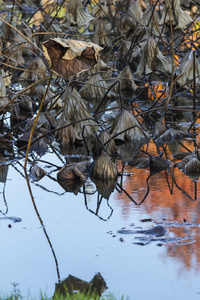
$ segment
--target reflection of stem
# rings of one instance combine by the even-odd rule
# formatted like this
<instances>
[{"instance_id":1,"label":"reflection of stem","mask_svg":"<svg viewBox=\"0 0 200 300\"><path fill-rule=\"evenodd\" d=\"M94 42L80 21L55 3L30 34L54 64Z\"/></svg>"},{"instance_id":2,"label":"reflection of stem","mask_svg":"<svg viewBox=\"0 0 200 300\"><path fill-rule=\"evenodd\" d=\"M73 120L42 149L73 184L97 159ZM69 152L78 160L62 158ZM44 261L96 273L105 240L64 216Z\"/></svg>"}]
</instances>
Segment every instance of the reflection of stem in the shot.
<instances>
[{"instance_id":1,"label":"reflection of stem","mask_svg":"<svg viewBox=\"0 0 200 300\"><path fill-rule=\"evenodd\" d=\"M147 191L143 199L138 205L140 205L144 202L147 197L149 193L150 189L148 181L152 175L151 174L147 177L146 181L147 185Z\"/></svg>"},{"instance_id":2,"label":"reflection of stem","mask_svg":"<svg viewBox=\"0 0 200 300\"><path fill-rule=\"evenodd\" d=\"M43 230L48 242L53 255L55 261L57 273L59 283L60 281L60 275L59 271L58 262L52 245L46 230L43 222L41 218L36 205L34 199L31 188L27 173L26 169L24 169L26 180L28 188L31 198L34 208L38 218Z\"/></svg>"},{"instance_id":3,"label":"reflection of stem","mask_svg":"<svg viewBox=\"0 0 200 300\"><path fill-rule=\"evenodd\" d=\"M172 187L170 187L170 184L167 171L165 169L165 173L167 182L169 189L171 195L173 195L173 179L172 182ZM169 169L170 171L170 168Z\"/></svg>"},{"instance_id":4,"label":"reflection of stem","mask_svg":"<svg viewBox=\"0 0 200 300\"><path fill-rule=\"evenodd\" d=\"M120 188L120 192L117 188L117 191L121 193L123 191L130 200L136 205L138 205L136 201L131 197L125 189L123 189L123 187L119 184L117 182L117 186Z\"/></svg>"},{"instance_id":5,"label":"reflection of stem","mask_svg":"<svg viewBox=\"0 0 200 300\"><path fill-rule=\"evenodd\" d=\"M192 201L195 201L196 199L197 193L196 184L195 187L195 199L194 199L186 192L181 188L179 187L175 180L174 175L174 171L171 172L172 178L172 179L177 188L184 194Z\"/></svg>"},{"instance_id":6,"label":"reflection of stem","mask_svg":"<svg viewBox=\"0 0 200 300\"><path fill-rule=\"evenodd\" d=\"M96 212L95 212L90 209L89 208L87 202L87 196L86 196L87 194L85 190L85 183L83 186L83 191L85 203L85 206L87 210L95 215L100 219L104 221L106 221L111 217L113 212L113 208L109 205L109 201L108 199L104 199L107 201L107 206L110 208L111 212L109 216L108 215L107 219L103 218L102 217L98 215L99 209L102 202L103 196L99 196L101 195L98 193L97 200L97 205Z\"/></svg>"},{"instance_id":7,"label":"reflection of stem","mask_svg":"<svg viewBox=\"0 0 200 300\"><path fill-rule=\"evenodd\" d=\"M4 203L6 207L5 215L8 211L8 207L5 195L6 182L5 181L3 188L3 195Z\"/></svg>"},{"instance_id":8,"label":"reflection of stem","mask_svg":"<svg viewBox=\"0 0 200 300\"><path fill-rule=\"evenodd\" d=\"M194 184L195 182L195 200L197 200L197 182L195 180Z\"/></svg>"}]
</instances>

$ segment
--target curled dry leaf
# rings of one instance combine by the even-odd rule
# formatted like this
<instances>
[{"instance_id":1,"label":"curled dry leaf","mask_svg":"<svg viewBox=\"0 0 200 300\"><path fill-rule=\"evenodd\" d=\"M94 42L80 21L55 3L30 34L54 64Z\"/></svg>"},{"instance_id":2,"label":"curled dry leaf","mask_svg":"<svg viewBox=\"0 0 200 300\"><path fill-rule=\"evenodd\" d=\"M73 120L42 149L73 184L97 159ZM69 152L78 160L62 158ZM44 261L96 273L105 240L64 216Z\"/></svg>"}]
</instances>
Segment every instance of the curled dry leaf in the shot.
<instances>
[{"instance_id":1,"label":"curled dry leaf","mask_svg":"<svg viewBox=\"0 0 200 300\"><path fill-rule=\"evenodd\" d=\"M85 294L90 295L96 295L96 298L99 298L103 292L107 289L106 283L104 279L100 273L97 273L92 279L90 282L85 281L78 278L74 276L70 275L65 279L62 281L58 283L56 283L55 290L55 295L58 294L65 296L69 294L72 295L74 294L74 291L78 291Z\"/></svg>"},{"instance_id":2,"label":"curled dry leaf","mask_svg":"<svg viewBox=\"0 0 200 300\"><path fill-rule=\"evenodd\" d=\"M121 43L120 52L119 50L117 54L118 60L120 60L125 57L127 57L127 53L129 53L129 61L131 65L131 67L134 71L134 73L137 69L138 65L138 63L141 59L141 50L139 46L138 45L134 45L134 47L132 50L132 42L128 41L125 41Z\"/></svg>"},{"instance_id":3,"label":"curled dry leaf","mask_svg":"<svg viewBox=\"0 0 200 300\"><path fill-rule=\"evenodd\" d=\"M194 51L192 50L190 51L188 51L184 56L182 60L179 72L177 72L177 75L180 76L177 81L178 84L184 88L189 88L193 85L194 73L194 58L195 60L195 70L196 82L199 82L200 70L200 66L199 62L197 58L193 56Z\"/></svg>"},{"instance_id":4,"label":"curled dry leaf","mask_svg":"<svg viewBox=\"0 0 200 300\"><path fill-rule=\"evenodd\" d=\"M103 48L97 45L90 42L86 42L82 41L68 39L54 38L56 39L51 39L47 41L43 42L42 46L44 51L44 54L48 61L51 69L53 71L63 78L68 78L90 69L95 66L100 59L100 53Z\"/></svg>"},{"instance_id":5,"label":"curled dry leaf","mask_svg":"<svg viewBox=\"0 0 200 300\"><path fill-rule=\"evenodd\" d=\"M99 155L101 155L104 150L103 151L102 145L103 145L109 155L116 155L118 152L117 148L113 139L111 139L111 135L106 131L102 131L98 136L98 140L97 138L96 141L94 148L95 153L97 153L99 157ZM107 142L108 142L107 144L105 143ZM99 141L100 139L100 143Z\"/></svg>"},{"instance_id":6,"label":"curled dry leaf","mask_svg":"<svg viewBox=\"0 0 200 300\"><path fill-rule=\"evenodd\" d=\"M111 136L113 136L118 135L114 138L117 140L121 140L125 142L126 141L143 140L149 137L148 133L143 130L139 124L137 120L131 113L126 110L122 110L117 116L114 121L111 130ZM132 127L135 126L134 128L128 129L128 128ZM119 133L123 131L126 131L120 134Z\"/></svg>"},{"instance_id":7,"label":"curled dry leaf","mask_svg":"<svg viewBox=\"0 0 200 300\"><path fill-rule=\"evenodd\" d=\"M64 128L56 131L55 135L58 140L65 148L71 145L77 143L75 142L80 142L82 141L78 136L75 130L72 125L69 126ZM57 128L63 127L64 126L70 124L70 122L69 121L65 121L63 122L61 118L58 122Z\"/></svg>"},{"instance_id":8,"label":"curled dry leaf","mask_svg":"<svg viewBox=\"0 0 200 300\"><path fill-rule=\"evenodd\" d=\"M153 132L153 136L155 140L156 139L160 136L166 131L166 127L165 124L164 124L159 121L158 120L155 124Z\"/></svg>"},{"instance_id":9,"label":"curled dry leaf","mask_svg":"<svg viewBox=\"0 0 200 300\"><path fill-rule=\"evenodd\" d=\"M51 125L45 114L46 113L41 112L38 118L36 125L36 129L40 129L42 128L48 130L48 131L51 130ZM27 127L26 128L27 131L31 131L33 124L35 120L34 118L31 122L29 122Z\"/></svg>"},{"instance_id":10,"label":"curled dry leaf","mask_svg":"<svg viewBox=\"0 0 200 300\"><path fill-rule=\"evenodd\" d=\"M134 80L131 70L129 66L126 66L120 73L117 78L118 79L120 80L120 84L121 90L130 91L134 92L137 88L137 87Z\"/></svg>"},{"instance_id":11,"label":"curled dry leaf","mask_svg":"<svg viewBox=\"0 0 200 300\"><path fill-rule=\"evenodd\" d=\"M160 21L158 14L156 10L154 10L154 13L152 17L152 11L150 7L144 12L144 13L142 18L140 22L144 27L147 27L153 29L155 35L159 35L159 30L158 32L159 28L161 32L162 29L160 28L159 27L159 19Z\"/></svg>"},{"instance_id":12,"label":"curled dry leaf","mask_svg":"<svg viewBox=\"0 0 200 300\"><path fill-rule=\"evenodd\" d=\"M58 180L59 185L66 191L69 192L74 193L76 195L79 193L80 189L84 184L84 181L83 181L79 179L73 180L75 179L67 179L65 180L60 180L60 181Z\"/></svg>"},{"instance_id":13,"label":"curled dry leaf","mask_svg":"<svg viewBox=\"0 0 200 300\"><path fill-rule=\"evenodd\" d=\"M92 176L96 177L103 180L115 178L117 177L117 170L115 165L108 154L104 152L101 155L93 164L92 171Z\"/></svg>"},{"instance_id":14,"label":"curled dry leaf","mask_svg":"<svg viewBox=\"0 0 200 300\"><path fill-rule=\"evenodd\" d=\"M168 0L164 2L165 8L160 21L161 26L165 21L165 23L170 21L170 17L171 11L172 13L172 17L171 15L172 21L172 23L175 27L175 29L183 29L192 22L191 16L181 8L180 0Z\"/></svg>"},{"instance_id":15,"label":"curled dry leaf","mask_svg":"<svg viewBox=\"0 0 200 300\"><path fill-rule=\"evenodd\" d=\"M173 128L169 128L155 140L156 144L165 143L171 143L175 141L183 139L189 137L193 135L192 133L181 131L183 130L178 130Z\"/></svg>"},{"instance_id":16,"label":"curled dry leaf","mask_svg":"<svg viewBox=\"0 0 200 300\"><path fill-rule=\"evenodd\" d=\"M87 177L87 174L85 173L91 164L91 162L89 161L82 161L84 162L80 162L66 165L57 173L57 177L58 181L64 180L68 180L74 179L72 180L78 179L82 181L86 181Z\"/></svg>"},{"instance_id":17,"label":"curled dry leaf","mask_svg":"<svg viewBox=\"0 0 200 300\"><path fill-rule=\"evenodd\" d=\"M69 0L67 8L67 13L70 14L73 18L74 19L70 21L74 21L73 20L77 23L77 25L80 29L82 26L86 26L88 27L90 23L94 18L89 13L85 12L84 11L83 6L81 0Z\"/></svg>"},{"instance_id":18,"label":"curled dry leaf","mask_svg":"<svg viewBox=\"0 0 200 300\"><path fill-rule=\"evenodd\" d=\"M62 108L63 105L62 102L61 98L56 96L49 88L48 90L45 99L44 105L46 105L47 109L53 108L51 109L57 109ZM40 102L41 102L44 96L46 91L46 87L42 84L38 84L35 88L35 93L39 101Z\"/></svg>"},{"instance_id":19,"label":"curled dry leaf","mask_svg":"<svg viewBox=\"0 0 200 300\"><path fill-rule=\"evenodd\" d=\"M31 112L33 108L33 105L31 97L28 97L30 96L24 94L23 96L23 94L19 96L14 103L17 105L19 105L19 108L23 109L23 110Z\"/></svg>"},{"instance_id":20,"label":"curled dry leaf","mask_svg":"<svg viewBox=\"0 0 200 300\"><path fill-rule=\"evenodd\" d=\"M109 39L105 29L105 23L102 19L95 21L95 29L93 39L92 41L97 44L103 47L104 46L108 44L109 43Z\"/></svg>"},{"instance_id":21,"label":"curled dry leaf","mask_svg":"<svg viewBox=\"0 0 200 300\"><path fill-rule=\"evenodd\" d=\"M84 137L93 137L98 128L96 126L92 126L92 125L96 125L95 121L92 120L92 116L89 111L88 111L84 102L84 101L79 94L79 93L74 90L73 92L68 92L70 91L66 90L62 97L64 104L64 106L62 114L60 118L60 122L68 120L70 122L75 122L83 119L90 118L89 120L82 121L78 122L74 125L73 126L75 130L77 133L78 137L82 139L82 136L83 126L85 126L84 131Z\"/></svg>"},{"instance_id":22,"label":"curled dry leaf","mask_svg":"<svg viewBox=\"0 0 200 300\"><path fill-rule=\"evenodd\" d=\"M41 58L37 57L32 60L31 61L27 68L27 70L22 73L20 77L22 79L27 79L32 81L36 81L40 79L40 78L44 78L46 74L46 66ZM30 84L29 82L28 84Z\"/></svg>"},{"instance_id":23,"label":"curled dry leaf","mask_svg":"<svg viewBox=\"0 0 200 300\"><path fill-rule=\"evenodd\" d=\"M53 38L56 37L56 34L63 33L62 28L59 22L56 18L52 17L48 14L47 13L44 17L44 19L42 23L41 22L41 27L45 29L45 31L55 33L55 34L48 35L49 38ZM45 38L45 35L41 35L43 42Z\"/></svg>"},{"instance_id":24,"label":"curled dry leaf","mask_svg":"<svg viewBox=\"0 0 200 300\"><path fill-rule=\"evenodd\" d=\"M200 174L200 162L198 158L196 157L194 157L190 159L185 165L183 169L184 169L185 173L196 173Z\"/></svg>"},{"instance_id":25,"label":"curled dry leaf","mask_svg":"<svg viewBox=\"0 0 200 300\"><path fill-rule=\"evenodd\" d=\"M137 68L136 74L139 75L148 74L156 70L160 71L167 74L170 74L172 69L171 64L169 64L167 60L163 55L159 49L153 37L150 37L146 45L143 50L141 59L139 64Z\"/></svg>"},{"instance_id":26,"label":"curled dry leaf","mask_svg":"<svg viewBox=\"0 0 200 300\"><path fill-rule=\"evenodd\" d=\"M0 181L1 183L5 183L7 179L7 177L9 165L1 165L0 168Z\"/></svg>"},{"instance_id":27,"label":"curled dry leaf","mask_svg":"<svg viewBox=\"0 0 200 300\"><path fill-rule=\"evenodd\" d=\"M166 169L169 168L170 164L170 161L167 160L162 158L163 157L158 156L156 157L152 155L150 155L150 161L149 159L150 165L150 174L153 175L157 173L161 172L161 171Z\"/></svg>"},{"instance_id":28,"label":"curled dry leaf","mask_svg":"<svg viewBox=\"0 0 200 300\"><path fill-rule=\"evenodd\" d=\"M97 74L92 74L92 75L88 81L87 81L85 86L81 88L80 93L83 98L100 99L102 99L106 93L108 89L108 86L106 82L101 76L99 73L95 73ZM107 96L108 97L112 97L116 95L111 91L110 90Z\"/></svg>"},{"instance_id":29,"label":"curled dry leaf","mask_svg":"<svg viewBox=\"0 0 200 300\"><path fill-rule=\"evenodd\" d=\"M36 164L35 164L31 167L29 176L32 180L37 181L39 181L41 179L46 175L46 171L44 170Z\"/></svg>"},{"instance_id":30,"label":"curled dry leaf","mask_svg":"<svg viewBox=\"0 0 200 300\"><path fill-rule=\"evenodd\" d=\"M130 31L134 31L136 28L137 24L141 19L143 15L143 13L141 9L136 1L133 1L130 6L129 8L120 19L119 26L119 30L120 34L124 35L128 33Z\"/></svg>"},{"instance_id":31,"label":"curled dry leaf","mask_svg":"<svg viewBox=\"0 0 200 300\"><path fill-rule=\"evenodd\" d=\"M142 139L144 140L139 140L129 141L117 146L119 152L119 156L122 160L122 164L124 164L129 163L129 162L134 160L137 156L143 146L145 145L146 141L146 140Z\"/></svg>"},{"instance_id":32,"label":"curled dry leaf","mask_svg":"<svg viewBox=\"0 0 200 300\"><path fill-rule=\"evenodd\" d=\"M3 78L3 77L0 73L0 109L2 108L9 103L9 99L7 95L5 84Z\"/></svg>"}]
</instances>

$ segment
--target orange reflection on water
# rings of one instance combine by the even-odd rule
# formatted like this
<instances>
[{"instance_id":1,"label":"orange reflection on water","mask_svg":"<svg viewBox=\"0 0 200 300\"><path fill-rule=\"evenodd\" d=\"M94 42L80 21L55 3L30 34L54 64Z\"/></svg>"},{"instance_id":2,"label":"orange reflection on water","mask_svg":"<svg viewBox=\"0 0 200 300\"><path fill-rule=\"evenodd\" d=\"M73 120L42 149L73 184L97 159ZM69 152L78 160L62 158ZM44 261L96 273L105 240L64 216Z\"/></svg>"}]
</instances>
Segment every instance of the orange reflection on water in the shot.
<instances>
[{"instance_id":1,"label":"orange reflection on water","mask_svg":"<svg viewBox=\"0 0 200 300\"><path fill-rule=\"evenodd\" d=\"M126 164L124 171L124 175L122 186L126 193L124 191L113 194L114 199L121 208L124 219L133 219L136 214L139 219L148 218L153 220L153 222L162 224L169 229L169 236L174 239L166 243L166 248L167 256L176 258L183 264L185 270L192 268L199 272L200 268L200 241L199 237L200 233L200 182L192 179L183 172L176 168L171 167L170 170L165 170L150 176L150 170L146 169L140 169ZM182 141L177 152L187 152L183 145L192 151L194 147L194 142L190 140L188 141ZM155 144L150 143L149 148L149 152L156 155ZM172 155L168 145L166 148L166 153L168 158ZM120 164L117 169L120 170ZM153 224L149 224L151 227ZM146 196L144 201L145 194Z\"/></svg>"}]
</instances>

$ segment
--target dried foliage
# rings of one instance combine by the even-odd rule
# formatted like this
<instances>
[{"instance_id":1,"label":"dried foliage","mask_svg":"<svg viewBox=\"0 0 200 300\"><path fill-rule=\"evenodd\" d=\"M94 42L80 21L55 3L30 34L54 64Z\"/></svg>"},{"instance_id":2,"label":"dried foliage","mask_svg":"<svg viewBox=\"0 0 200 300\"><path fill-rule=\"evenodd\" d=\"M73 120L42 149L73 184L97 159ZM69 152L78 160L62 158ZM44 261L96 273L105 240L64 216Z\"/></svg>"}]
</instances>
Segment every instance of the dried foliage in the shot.
<instances>
[{"instance_id":1,"label":"dried foliage","mask_svg":"<svg viewBox=\"0 0 200 300\"><path fill-rule=\"evenodd\" d=\"M51 39L47 41L42 44L45 56L49 62L51 70L57 74L64 78L69 78L69 77L90 69L96 65L99 59L100 54L98 53L103 49L98 45L88 42L66 39L56 38L55 39Z\"/></svg>"},{"instance_id":2,"label":"dried foliage","mask_svg":"<svg viewBox=\"0 0 200 300\"><path fill-rule=\"evenodd\" d=\"M35 169L29 151L35 151L41 156L55 145L62 155L84 154L93 156L95 161L90 170L90 175L98 179L96 183L100 192L107 200L115 185L118 172L111 157L121 161L123 168L126 163L150 168L151 175L170 166L168 159L168 151L172 154L179 153L181 140L189 138L193 141L198 134L197 120L199 119L199 79L200 75L198 43L199 37L199 2L186 0L148 1L143 0L93 1L69 0L61 3L53 0L49 3L27 0L7 6L3 1L0 28L0 52L1 56L0 91L0 104L1 124L0 141L7 144L0 150L3 157L15 144L21 151L26 149L25 167L28 162L37 181L40 177L40 169ZM68 163L58 174L58 180L62 180L62 185L65 190L77 193L88 176L85 172L90 163L79 161L73 164ZM199 173L199 156L194 156L183 165L184 159L178 167L186 173ZM158 156L151 152L149 144L153 143L157 150ZM107 185L99 184L99 180L107 180ZM193 145L198 148L198 137ZM165 151L163 158L159 155L161 151ZM13 141L11 145L9 135Z\"/></svg>"},{"instance_id":3,"label":"dried foliage","mask_svg":"<svg viewBox=\"0 0 200 300\"><path fill-rule=\"evenodd\" d=\"M110 157L107 153L102 153L100 157L94 162L92 170L92 176L103 180L112 179L117 177L117 171L116 167L112 161Z\"/></svg>"}]
</instances>

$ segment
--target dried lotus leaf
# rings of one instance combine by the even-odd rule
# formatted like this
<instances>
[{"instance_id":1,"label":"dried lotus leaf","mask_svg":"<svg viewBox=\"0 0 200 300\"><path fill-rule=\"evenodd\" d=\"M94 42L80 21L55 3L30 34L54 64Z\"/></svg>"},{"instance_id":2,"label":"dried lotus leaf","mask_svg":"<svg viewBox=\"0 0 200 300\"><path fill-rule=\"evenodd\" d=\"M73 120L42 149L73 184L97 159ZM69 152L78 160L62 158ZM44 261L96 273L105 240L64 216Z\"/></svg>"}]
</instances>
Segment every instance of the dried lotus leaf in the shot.
<instances>
[{"instance_id":1,"label":"dried lotus leaf","mask_svg":"<svg viewBox=\"0 0 200 300\"><path fill-rule=\"evenodd\" d=\"M102 99L106 93L108 89L108 86L106 82L101 76L99 73L96 73L95 75L94 73L86 83L85 86L81 88L80 93L83 98L100 99ZM107 97L111 97L115 94L111 91L110 90L107 96Z\"/></svg>"},{"instance_id":2,"label":"dried lotus leaf","mask_svg":"<svg viewBox=\"0 0 200 300\"><path fill-rule=\"evenodd\" d=\"M134 80L133 76L131 72L131 70L129 66L126 66L120 73L117 78L118 79L120 80L120 84L121 90L131 91L134 92L137 88L137 87Z\"/></svg>"},{"instance_id":3,"label":"dried lotus leaf","mask_svg":"<svg viewBox=\"0 0 200 300\"><path fill-rule=\"evenodd\" d=\"M148 138L148 133L143 131L137 120L133 115L126 110L122 110L117 116L114 121L111 130L111 136L113 136L117 135L115 139L124 141L129 141L140 140ZM132 127L135 126L134 128L128 129L128 128ZM120 134L121 131L126 131L124 132Z\"/></svg>"},{"instance_id":4,"label":"dried lotus leaf","mask_svg":"<svg viewBox=\"0 0 200 300\"><path fill-rule=\"evenodd\" d=\"M196 157L194 157L188 161L185 165L184 168L183 167L185 173L198 173L199 175L200 171L200 162L198 158Z\"/></svg>"},{"instance_id":5,"label":"dried lotus leaf","mask_svg":"<svg viewBox=\"0 0 200 300\"><path fill-rule=\"evenodd\" d=\"M96 141L95 147L94 151L98 153L98 155L102 154L103 150L102 145L103 145L109 155L116 155L118 152L117 148L113 139L112 140L110 135L107 131L103 131L98 135L98 139ZM100 139L100 143L99 141Z\"/></svg>"},{"instance_id":6,"label":"dried lotus leaf","mask_svg":"<svg viewBox=\"0 0 200 300\"><path fill-rule=\"evenodd\" d=\"M81 0L69 0L67 8L67 13L71 14L72 15L74 20L77 24L77 25L80 29L82 26L86 26L88 27L90 23L94 18L89 13L85 12L84 13L83 6Z\"/></svg>"},{"instance_id":7,"label":"dried lotus leaf","mask_svg":"<svg viewBox=\"0 0 200 300\"><path fill-rule=\"evenodd\" d=\"M95 29L93 38L93 42L101 46L104 46L108 44L109 43L109 39L107 34L105 30L105 25L103 21L104 20L97 20L95 25Z\"/></svg>"},{"instance_id":8,"label":"dried lotus leaf","mask_svg":"<svg viewBox=\"0 0 200 300\"><path fill-rule=\"evenodd\" d=\"M106 180L102 180L98 178L92 178L92 180L95 184L98 192L102 197L108 200L110 196L114 190L117 183L117 179L115 178L108 179Z\"/></svg>"},{"instance_id":9,"label":"dried lotus leaf","mask_svg":"<svg viewBox=\"0 0 200 300\"><path fill-rule=\"evenodd\" d=\"M5 84L3 78L3 77L0 73L0 109L1 109L6 105L9 103L9 97L5 96L7 95Z\"/></svg>"},{"instance_id":10,"label":"dried lotus leaf","mask_svg":"<svg viewBox=\"0 0 200 300\"><path fill-rule=\"evenodd\" d=\"M146 74L144 75L151 73L156 70L162 71L162 72L167 74L171 74L171 65L170 65L165 57L158 48L158 47L153 37L150 37L148 41L143 50L140 62L137 68L136 74L139 75Z\"/></svg>"},{"instance_id":11,"label":"dried lotus leaf","mask_svg":"<svg viewBox=\"0 0 200 300\"><path fill-rule=\"evenodd\" d=\"M95 132L97 131L96 123L96 122L92 120L92 116L88 110L87 109L83 99L81 97L78 92L72 91L74 92L68 92L70 91L66 90L62 97L64 104L64 108L61 117L63 120L67 120L70 122L74 122L85 119L89 119L88 120L80 121L73 125L74 128L77 133L78 137L82 139L82 136L83 126L85 126L84 133L84 137L93 137Z\"/></svg>"},{"instance_id":12,"label":"dried lotus leaf","mask_svg":"<svg viewBox=\"0 0 200 300\"><path fill-rule=\"evenodd\" d=\"M30 172L29 176L32 180L37 181L38 181L43 178L46 174L46 171L44 170L36 164L34 164L31 169Z\"/></svg>"},{"instance_id":13,"label":"dried lotus leaf","mask_svg":"<svg viewBox=\"0 0 200 300\"><path fill-rule=\"evenodd\" d=\"M132 30L132 31L136 29L137 27L138 22L140 21L143 16L143 13L141 9L136 1L133 1L130 6L128 10L124 13L120 19L119 28L119 30L120 34L125 35L130 31Z\"/></svg>"},{"instance_id":14,"label":"dried lotus leaf","mask_svg":"<svg viewBox=\"0 0 200 300\"><path fill-rule=\"evenodd\" d=\"M171 143L175 141L183 139L191 136L191 133L185 132L181 130L178 130L173 128L169 128L154 141L158 144L161 143Z\"/></svg>"},{"instance_id":15,"label":"dried lotus leaf","mask_svg":"<svg viewBox=\"0 0 200 300\"><path fill-rule=\"evenodd\" d=\"M91 162L89 161L85 161L81 162L72 164L65 165L57 174L57 177L58 181L69 179L69 180L74 179L79 179L82 181L86 181L87 177L86 173L85 173L91 164Z\"/></svg>"},{"instance_id":16,"label":"dried lotus leaf","mask_svg":"<svg viewBox=\"0 0 200 300\"><path fill-rule=\"evenodd\" d=\"M84 181L77 179L76 180L72 179L67 179L63 180L58 180L58 182L63 189L68 192L74 193L76 195L79 193L80 189L84 184Z\"/></svg>"},{"instance_id":17,"label":"dried lotus leaf","mask_svg":"<svg viewBox=\"0 0 200 300\"><path fill-rule=\"evenodd\" d=\"M108 154L104 152L105 153L102 153L100 157L94 162L92 170L92 176L96 177L100 179L107 179L116 178L117 176L117 170L115 165Z\"/></svg>"},{"instance_id":18,"label":"dried lotus leaf","mask_svg":"<svg viewBox=\"0 0 200 300\"><path fill-rule=\"evenodd\" d=\"M153 136L155 140L156 139L162 134L166 131L166 127L165 124L161 123L162 122L157 121L155 124L153 132Z\"/></svg>"},{"instance_id":19,"label":"dried lotus leaf","mask_svg":"<svg viewBox=\"0 0 200 300\"><path fill-rule=\"evenodd\" d=\"M169 1L165 1L165 7L160 22L161 26L165 21L165 23L170 21L170 17L169 15L171 12L172 10L172 15L171 17L172 23L175 27L175 29L183 29L187 26L192 22L191 16L181 8L180 0L167 0Z\"/></svg>"},{"instance_id":20,"label":"dried lotus leaf","mask_svg":"<svg viewBox=\"0 0 200 300\"><path fill-rule=\"evenodd\" d=\"M194 63L193 52L195 51L191 50L193 51L188 51L184 56L182 60L180 68L179 73L180 74L178 79L177 82L179 85L184 87L185 88L189 88L192 86L194 77ZM197 81L199 82L200 70L200 65L197 58L195 56L195 76L197 77L196 80Z\"/></svg>"},{"instance_id":21,"label":"dried lotus leaf","mask_svg":"<svg viewBox=\"0 0 200 300\"><path fill-rule=\"evenodd\" d=\"M42 46L44 51L44 54L48 61L51 69L53 71L60 76L64 78L68 78L90 69L96 65L99 59L102 48L99 46L90 42L87 42L67 39L55 38L56 39L51 39L47 41L43 42Z\"/></svg>"},{"instance_id":22,"label":"dried lotus leaf","mask_svg":"<svg viewBox=\"0 0 200 300\"><path fill-rule=\"evenodd\" d=\"M62 101L60 97L58 98L49 88L48 90L45 99L44 105L48 106L47 107L47 109L58 109L63 107ZM46 87L42 84L38 84L35 88L35 93L39 101L40 102L41 102L44 96L46 91Z\"/></svg>"},{"instance_id":23,"label":"dried lotus leaf","mask_svg":"<svg viewBox=\"0 0 200 300\"><path fill-rule=\"evenodd\" d=\"M60 129L56 131L55 135L58 140L64 147L68 147L68 146L81 141L78 136L74 128L73 129L72 125L71 125L64 128ZM64 121L64 123L62 119L58 121L58 125L57 128L64 127L62 126L68 125L71 123L68 121Z\"/></svg>"},{"instance_id":24,"label":"dried lotus leaf","mask_svg":"<svg viewBox=\"0 0 200 300\"><path fill-rule=\"evenodd\" d=\"M6 89L3 77L0 73L0 97L5 97L7 93L6 94Z\"/></svg>"},{"instance_id":25,"label":"dried lotus leaf","mask_svg":"<svg viewBox=\"0 0 200 300\"><path fill-rule=\"evenodd\" d=\"M20 77L22 79L26 79L34 81L40 80L38 79L43 78L46 76L46 66L41 58L37 57L33 59L32 60L28 66L27 70L22 73Z\"/></svg>"},{"instance_id":26,"label":"dried lotus leaf","mask_svg":"<svg viewBox=\"0 0 200 300\"><path fill-rule=\"evenodd\" d=\"M176 167L181 170L182 170L189 161L194 158L194 155L193 154L189 154L187 155L179 162L174 165Z\"/></svg>"}]
</instances>

